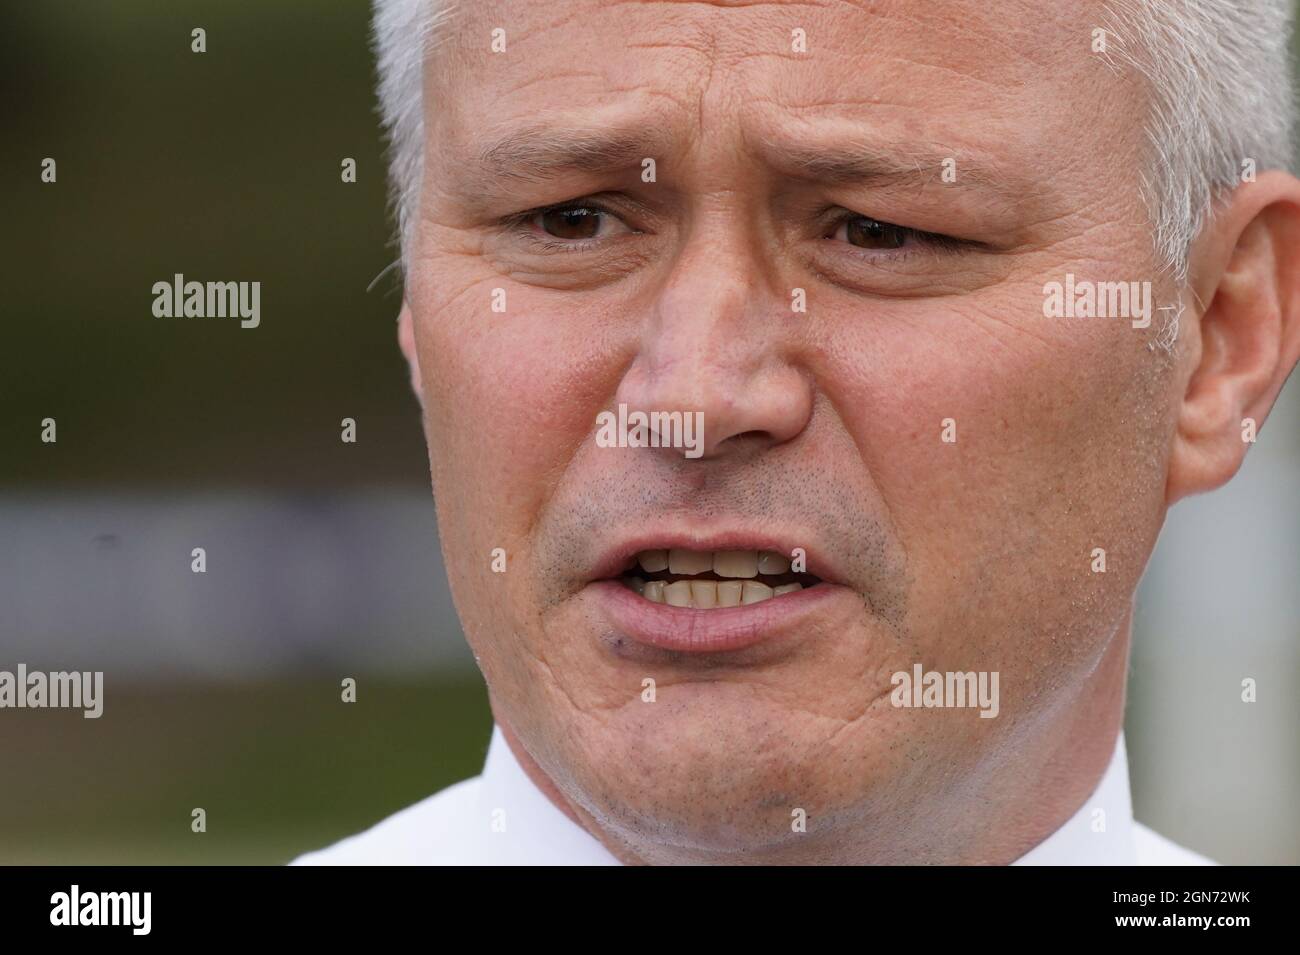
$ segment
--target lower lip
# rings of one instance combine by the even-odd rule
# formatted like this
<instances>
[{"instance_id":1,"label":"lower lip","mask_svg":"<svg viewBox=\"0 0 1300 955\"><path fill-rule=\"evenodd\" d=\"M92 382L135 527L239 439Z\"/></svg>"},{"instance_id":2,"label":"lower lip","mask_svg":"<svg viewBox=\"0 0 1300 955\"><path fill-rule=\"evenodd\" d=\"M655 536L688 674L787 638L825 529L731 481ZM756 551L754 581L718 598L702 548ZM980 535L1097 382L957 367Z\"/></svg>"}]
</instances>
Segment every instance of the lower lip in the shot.
<instances>
[{"instance_id":1,"label":"lower lip","mask_svg":"<svg viewBox=\"0 0 1300 955\"><path fill-rule=\"evenodd\" d=\"M669 651L696 653L711 653L737 651L795 632L831 593L842 588L822 582L816 586L751 604L736 607L701 610L651 602L616 580L602 580L589 584L617 630L639 643Z\"/></svg>"}]
</instances>

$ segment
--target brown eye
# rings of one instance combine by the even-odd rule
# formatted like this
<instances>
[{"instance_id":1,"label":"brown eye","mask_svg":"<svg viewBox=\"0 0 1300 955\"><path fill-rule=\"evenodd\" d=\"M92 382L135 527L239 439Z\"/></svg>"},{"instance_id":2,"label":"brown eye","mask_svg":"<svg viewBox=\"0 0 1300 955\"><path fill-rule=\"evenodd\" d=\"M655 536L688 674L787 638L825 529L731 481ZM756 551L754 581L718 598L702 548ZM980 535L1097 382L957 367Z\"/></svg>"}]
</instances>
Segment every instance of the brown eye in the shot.
<instances>
[{"instance_id":1,"label":"brown eye","mask_svg":"<svg viewBox=\"0 0 1300 955\"><path fill-rule=\"evenodd\" d=\"M600 233L602 211L586 207L569 207L548 210L540 214L540 226L546 233L557 238L572 240L590 239L595 237Z\"/></svg>"},{"instance_id":2,"label":"brown eye","mask_svg":"<svg viewBox=\"0 0 1300 955\"><path fill-rule=\"evenodd\" d=\"M896 249L903 246L907 237L907 230L901 227L882 222L863 216L855 216L845 220L842 226L844 233L844 240L855 246L872 249Z\"/></svg>"}]
</instances>

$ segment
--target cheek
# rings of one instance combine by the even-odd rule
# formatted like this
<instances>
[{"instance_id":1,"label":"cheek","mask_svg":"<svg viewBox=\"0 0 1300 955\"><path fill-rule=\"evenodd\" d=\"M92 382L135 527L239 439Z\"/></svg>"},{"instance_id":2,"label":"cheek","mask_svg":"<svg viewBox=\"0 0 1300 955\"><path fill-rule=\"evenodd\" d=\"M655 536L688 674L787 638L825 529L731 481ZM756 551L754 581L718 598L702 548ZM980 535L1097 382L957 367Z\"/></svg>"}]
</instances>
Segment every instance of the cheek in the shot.
<instances>
[{"instance_id":1,"label":"cheek","mask_svg":"<svg viewBox=\"0 0 1300 955\"><path fill-rule=\"evenodd\" d=\"M532 533L554 489L579 446L594 430L596 409L616 385L597 317L560 309L542 294L506 282L487 269L472 274L428 270L410 296L424 395L425 426L440 536L452 592L463 627L491 687L505 687L512 699L525 702L539 685L523 647L537 596L531 589ZM506 288L505 311L493 311L495 288ZM492 567L497 547L505 551L505 573Z\"/></svg>"},{"instance_id":2,"label":"cheek","mask_svg":"<svg viewBox=\"0 0 1300 955\"><path fill-rule=\"evenodd\" d=\"M911 569L913 625L925 633L920 642L934 653L958 652L981 640L986 647L1068 629L1084 608L1107 620L1119 613L1142 568L1158 528L1163 488L1159 396L1144 393L1152 357L1141 334L1123 321L1092 320L1068 326L1032 316L1042 301L1033 286L1022 286L1002 301L934 302L855 323L826 350L830 363L822 379L840 383L832 396L897 527ZM1107 551L1107 575L1093 573L1090 556L1097 546Z\"/></svg>"},{"instance_id":3,"label":"cheek","mask_svg":"<svg viewBox=\"0 0 1300 955\"><path fill-rule=\"evenodd\" d=\"M474 516L477 537L489 532L499 541L511 541L531 524L570 460L594 429L596 414L614 392L620 366L599 314L553 294L508 283L485 267L477 273L427 272L413 298L415 333L425 397L425 414L435 495L453 527Z\"/></svg>"}]
</instances>

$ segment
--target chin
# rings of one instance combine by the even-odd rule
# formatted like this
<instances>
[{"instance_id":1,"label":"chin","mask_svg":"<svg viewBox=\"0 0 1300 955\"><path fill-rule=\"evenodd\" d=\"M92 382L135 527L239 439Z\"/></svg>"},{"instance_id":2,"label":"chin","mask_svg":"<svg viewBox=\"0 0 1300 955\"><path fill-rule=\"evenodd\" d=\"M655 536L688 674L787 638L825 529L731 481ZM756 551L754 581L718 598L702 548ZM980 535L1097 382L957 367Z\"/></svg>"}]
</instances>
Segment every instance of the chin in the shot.
<instances>
[{"instance_id":1,"label":"chin","mask_svg":"<svg viewBox=\"0 0 1300 955\"><path fill-rule=\"evenodd\" d=\"M661 847L665 854L710 858L738 854L764 855L800 843L810 847L839 820L859 817L882 773L867 768L877 763L870 752L844 752L840 758L827 758L833 730L828 721L756 698L753 687L712 685L706 692L692 692L682 699L626 708L592 726L571 729L567 736L567 764L575 769L566 778L569 797L595 818L601 828L643 851L646 845ZM806 832L795 831L796 809L808 817ZM839 738L836 750L865 741ZM866 772L848 771L858 765Z\"/></svg>"}]
</instances>

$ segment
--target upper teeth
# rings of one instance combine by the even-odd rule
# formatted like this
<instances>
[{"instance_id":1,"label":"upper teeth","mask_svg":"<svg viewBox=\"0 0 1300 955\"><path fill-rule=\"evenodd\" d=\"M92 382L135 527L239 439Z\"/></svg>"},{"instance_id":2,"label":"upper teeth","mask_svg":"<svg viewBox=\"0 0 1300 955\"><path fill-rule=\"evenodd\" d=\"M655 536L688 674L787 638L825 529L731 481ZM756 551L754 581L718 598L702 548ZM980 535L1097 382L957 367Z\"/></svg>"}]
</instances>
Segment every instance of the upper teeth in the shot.
<instances>
[{"instance_id":1,"label":"upper teeth","mask_svg":"<svg viewBox=\"0 0 1300 955\"><path fill-rule=\"evenodd\" d=\"M637 556L637 561L644 570L651 573L667 570L671 573L687 575L705 573L711 571L720 577L731 578L753 578L761 574L773 575L786 574L790 569L790 561L778 553L767 551L693 551L681 549L642 551Z\"/></svg>"},{"instance_id":2,"label":"upper teeth","mask_svg":"<svg viewBox=\"0 0 1300 955\"><path fill-rule=\"evenodd\" d=\"M801 583L793 582L774 587L753 578L763 575L781 576L790 572L790 561L778 553L767 551L724 551L708 552L673 549L643 551L637 555L637 562L646 573L668 572L674 575L696 575L711 572L725 580L644 580L635 576L624 579L627 584L652 602L699 609L725 608L754 603L803 589Z\"/></svg>"}]
</instances>

